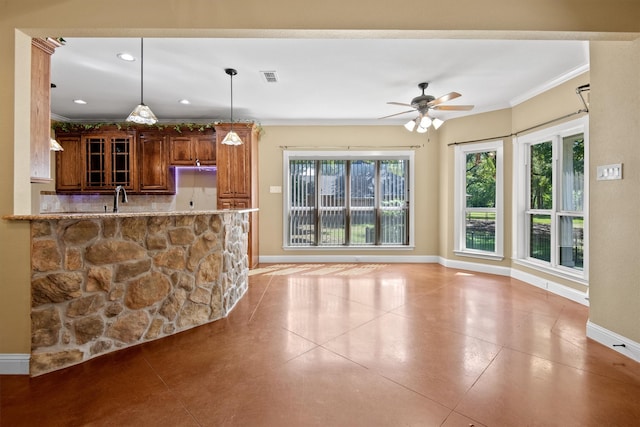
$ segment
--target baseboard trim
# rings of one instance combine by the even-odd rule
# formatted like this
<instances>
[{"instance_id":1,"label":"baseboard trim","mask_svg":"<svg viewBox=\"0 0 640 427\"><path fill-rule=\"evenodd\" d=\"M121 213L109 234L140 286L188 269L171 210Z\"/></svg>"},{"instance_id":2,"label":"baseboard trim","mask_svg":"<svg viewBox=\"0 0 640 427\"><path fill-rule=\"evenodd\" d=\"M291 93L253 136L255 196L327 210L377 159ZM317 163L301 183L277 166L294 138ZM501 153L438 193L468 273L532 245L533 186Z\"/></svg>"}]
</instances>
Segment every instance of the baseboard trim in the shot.
<instances>
[{"instance_id":1,"label":"baseboard trim","mask_svg":"<svg viewBox=\"0 0 640 427\"><path fill-rule=\"evenodd\" d=\"M481 273L485 273L498 275L503 276L510 276L512 270L508 267L504 267L487 264L478 263L455 260L452 260L444 258L440 258L438 263L444 266L450 268L472 271Z\"/></svg>"},{"instance_id":2,"label":"baseboard trim","mask_svg":"<svg viewBox=\"0 0 640 427\"><path fill-rule=\"evenodd\" d=\"M357 255L288 255L266 256L259 256L259 263L438 263L438 256L413 256L391 255L365 255L359 254Z\"/></svg>"},{"instance_id":3,"label":"baseboard trim","mask_svg":"<svg viewBox=\"0 0 640 427\"><path fill-rule=\"evenodd\" d=\"M0 375L29 375L29 368L30 354L0 354Z\"/></svg>"},{"instance_id":4,"label":"baseboard trim","mask_svg":"<svg viewBox=\"0 0 640 427\"><path fill-rule=\"evenodd\" d=\"M587 337L601 344L606 346L623 355L630 358L636 362L640 363L640 344L594 323L589 320L587 323L586 334Z\"/></svg>"},{"instance_id":5,"label":"baseboard trim","mask_svg":"<svg viewBox=\"0 0 640 427\"><path fill-rule=\"evenodd\" d=\"M524 272L520 270L511 268L511 277L537 287L548 291L552 293L586 306L589 306L588 294L571 288L567 286L551 281L542 278L529 273Z\"/></svg>"}]
</instances>

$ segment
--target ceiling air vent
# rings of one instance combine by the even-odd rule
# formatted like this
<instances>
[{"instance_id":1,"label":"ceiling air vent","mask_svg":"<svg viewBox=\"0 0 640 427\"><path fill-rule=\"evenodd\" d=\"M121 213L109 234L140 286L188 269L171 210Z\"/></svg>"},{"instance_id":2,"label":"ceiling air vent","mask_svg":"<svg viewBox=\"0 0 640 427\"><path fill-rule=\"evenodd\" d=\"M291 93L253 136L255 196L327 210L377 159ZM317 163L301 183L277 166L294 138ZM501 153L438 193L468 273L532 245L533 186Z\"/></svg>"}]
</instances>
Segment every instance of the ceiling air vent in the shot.
<instances>
[{"instance_id":1,"label":"ceiling air vent","mask_svg":"<svg viewBox=\"0 0 640 427\"><path fill-rule=\"evenodd\" d=\"M278 78L277 73L276 71L260 71L266 83L276 83L278 82Z\"/></svg>"}]
</instances>

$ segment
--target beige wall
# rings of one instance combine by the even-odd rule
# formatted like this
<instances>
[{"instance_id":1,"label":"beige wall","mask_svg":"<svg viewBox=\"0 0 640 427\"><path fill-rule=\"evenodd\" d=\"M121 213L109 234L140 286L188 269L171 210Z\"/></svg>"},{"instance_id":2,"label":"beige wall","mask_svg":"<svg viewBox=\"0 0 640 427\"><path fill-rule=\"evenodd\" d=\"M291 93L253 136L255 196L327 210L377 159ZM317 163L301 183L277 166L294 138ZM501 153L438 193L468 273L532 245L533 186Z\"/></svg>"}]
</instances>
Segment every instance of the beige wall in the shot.
<instances>
[{"instance_id":1,"label":"beige wall","mask_svg":"<svg viewBox=\"0 0 640 427\"><path fill-rule=\"evenodd\" d=\"M320 126L310 127L280 126L278 127L265 127L259 146L260 194L260 256L336 255L335 251L325 251L283 250L283 225L282 221L283 207L282 194L270 193L270 186L283 186L283 146L287 146L291 150L345 150L348 146L352 150L400 150L415 151L415 190L413 195L415 214L415 250L398 250L369 252L365 255L426 256L435 256L438 252L438 187L439 165L437 136L431 136L427 134L409 133L401 126ZM338 255L362 254L362 250L358 251L341 250ZM410 146L419 146L415 149L406 148Z\"/></svg>"},{"instance_id":2,"label":"beige wall","mask_svg":"<svg viewBox=\"0 0 640 427\"><path fill-rule=\"evenodd\" d=\"M522 135L522 131L578 111L584 107L575 91L578 86L589 83L589 72L578 76L512 108L450 120L439 132L442 164L441 207L440 228L447 231L440 239L441 256L449 260L468 261L490 265L514 268L563 285L582 292L586 292L586 287L579 283L529 269L521 265L515 264L511 261L513 233L512 203L513 189L513 138L509 135L516 134ZM504 144L504 166L505 242L504 251L505 259L501 261L481 260L457 256L453 253L454 245L453 235L454 231L453 217L454 197L454 143L486 138L501 139ZM556 125L564 120L560 120L547 126ZM581 116L577 115L563 121L574 119Z\"/></svg>"},{"instance_id":3,"label":"beige wall","mask_svg":"<svg viewBox=\"0 0 640 427\"><path fill-rule=\"evenodd\" d=\"M591 235L590 256L590 296L591 300L590 319L594 323L640 343L640 131L640 39L632 43L593 43L591 47L592 66L591 71L592 81L590 135L591 142L590 175L591 182L590 193ZM596 166L623 162L623 179L619 181L595 181Z\"/></svg>"},{"instance_id":4,"label":"beige wall","mask_svg":"<svg viewBox=\"0 0 640 427\"><path fill-rule=\"evenodd\" d=\"M640 3L628 0L611 0L607 2L576 0L536 0L515 2L511 0L461 0L454 2L435 0L406 0L401 7L385 0L371 0L363 14L361 1L331 0L311 3L292 0L257 1L253 0L220 1L200 0L129 1L33 0L0 2L0 87L4 88L0 102L0 214L7 215L31 206L31 185L24 179L28 164L28 107L27 62L28 36L195 36L237 35L241 36L394 37L577 38L635 40L640 32ZM593 91L607 106L590 117L599 144L615 144L612 153L601 146L602 155L638 156L630 141L638 141L637 119L640 115L640 107L631 101L622 106L608 92L625 95L629 87L638 99L638 42L633 45L616 46L613 53L604 53L606 44L593 49L592 63L597 72L592 77ZM27 223L0 221L0 353L29 353L29 232ZM592 318L606 327L640 342L637 319L621 312L638 311L631 301L637 302L640 291L635 259L614 264L620 269L615 274L615 288L609 287L607 264L593 266ZM628 168L623 197L614 206L620 205L620 211L603 213L604 208L594 209L591 226L598 231L614 230L622 244L607 243L604 250L595 250L595 255L603 255L605 260L628 259L627 250L637 242L635 236L622 230L623 225L633 226L631 219L637 211L637 202L626 208L624 202L638 199L628 188L638 185L639 179L632 168ZM443 181L448 187L449 171L443 178L428 174L423 204L432 199L442 202L430 187ZM265 135L266 144L278 145L277 140L292 130L272 128ZM607 201L604 190L595 189L592 200ZM424 232L428 236L438 236L437 225L429 224ZM437 206L428 208L441 217L448 215L445 209ZM430 243L418 249L427 253L439 250ZM449 159L444 150L432 152L435 158ZM277 203L265 196L265 206L275 210ZM632 85L621 85L616 79L622 77ZM268 186L277 175L266 177ZM434 146L417 152L427 154ZM265 157L276 156L274 152L267 151ZM595 124L602 117L608 121ZM362 130L372 135L376 130ZM612 222L620 225L609 228Z\"/></svg>"},{"instance_id":5,"label":"beige wall","mask_svg":"<svg viewBox=\"0 0 640 427\"><path fill-rule=\"evenodd\" d=\"M441 244L441 257L463 261L478 262L502 266L508 266L510 253L511 195L510 190L512 154L510 137L502 138L498 137L511 134L512 130L511 109L506 109L497 111L479 114L448 121L440 130L440 147L442 151L442 167L441 204L440 228L447 234L441 237L445 240ZM455 148L452 144L491 137L491 140L503 140L504 154L504 166L505 240L504 253L507 258L501 261L483 261L454 255L454 218L453 214L454 200L454 162Z\"/></svg>"}]
</instances>

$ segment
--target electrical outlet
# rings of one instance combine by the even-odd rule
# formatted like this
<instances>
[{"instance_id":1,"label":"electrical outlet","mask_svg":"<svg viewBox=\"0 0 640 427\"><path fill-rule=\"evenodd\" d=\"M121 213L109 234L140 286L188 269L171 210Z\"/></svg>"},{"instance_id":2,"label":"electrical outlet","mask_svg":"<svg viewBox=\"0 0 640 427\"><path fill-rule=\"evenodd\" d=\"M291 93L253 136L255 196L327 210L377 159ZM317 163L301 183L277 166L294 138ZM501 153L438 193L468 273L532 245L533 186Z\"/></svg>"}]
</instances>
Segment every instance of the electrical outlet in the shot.
<instances>
[{"instance_id":1,"label":"electrical outlet","mask_svg":"<svg viewBox=\"0 0 640 427\"><path fill-rule=\"evenodd\" d=\"M192 199L190 202L189 200L189 206L192 210L194 207L194 203Z\"/></svg>"}]
</instances>

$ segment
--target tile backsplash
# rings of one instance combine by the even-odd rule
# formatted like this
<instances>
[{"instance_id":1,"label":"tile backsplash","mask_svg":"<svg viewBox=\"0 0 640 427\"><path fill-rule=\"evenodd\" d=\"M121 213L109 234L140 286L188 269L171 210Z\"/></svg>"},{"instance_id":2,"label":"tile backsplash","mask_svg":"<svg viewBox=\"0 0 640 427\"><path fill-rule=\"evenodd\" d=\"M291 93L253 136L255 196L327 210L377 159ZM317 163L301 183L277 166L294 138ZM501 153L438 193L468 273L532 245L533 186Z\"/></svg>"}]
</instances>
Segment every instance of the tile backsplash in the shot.
<instances>
[{"instance_id":1,"label":"tile backsplash","mask_svg":"<svg viewBox=\"0 0 640 427\"><path fill-rule=\"evenodd\" d=\"M216 175L216 168L176 168L176 195L141 195L129 194L127 204L119 203L119 211L124 213L129 212L163 212L197 210L215 210L217 206ZM105 212L105 205L107 212L113 212L114 194L66 194L53 191L40 191L39 213L64 212Z\"/></svg>"},{"instance_id":2,"label":"tile backsplash","mask_svg":"<svg viewBox=\"0 0 640 427\"><path fill-rule=\"evenodd\" d=\"M58 194L50 192L42 192L40 195L40 213L61 212L113 212L114 195L98 195L92 194L74 195ZM128 204L119 203L119 210L122 212L146 212L153 211L164 212L176 210L176 195L128 195Z\"/></svg>"}]
</instances>

